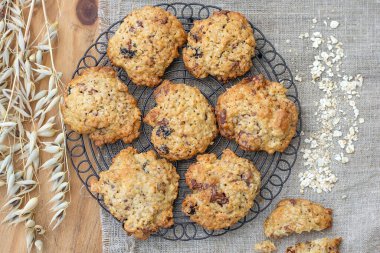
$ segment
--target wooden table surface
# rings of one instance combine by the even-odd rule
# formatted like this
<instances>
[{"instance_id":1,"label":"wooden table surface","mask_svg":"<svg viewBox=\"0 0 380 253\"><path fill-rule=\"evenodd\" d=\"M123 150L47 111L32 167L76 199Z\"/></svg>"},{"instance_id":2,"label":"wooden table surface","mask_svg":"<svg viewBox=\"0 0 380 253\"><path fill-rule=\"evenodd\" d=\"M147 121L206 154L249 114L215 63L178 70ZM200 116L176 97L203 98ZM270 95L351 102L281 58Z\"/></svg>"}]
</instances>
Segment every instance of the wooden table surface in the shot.
<instances>
[{"instance_id":1,"label":"wooden table surface","mask_svg":"<svg viewBox=\"0 0 380 253\"><path fill-rule=\"evenodd\" d=\"M50 21L58 19L59 25L59 29L58 33L59 39L55 49L55 53L56 69L64 73L63 80L65 83L70 80L78 61L88 47L96 38L98 25L97 16L97 0L45 0ZM70 167L71 199L71 204L68 209L66 218L60 226L54 231L47 229L43 239L44 245L44 252L53 253L69 253L73 252L84 253L95 253L102 252L101 235L99 213L99 207L96 201L93 200L82 186L74 170ZM26 252L25 233L24 225L20 224L14 227L10 227L1 223L0 228L1 242L0 253L19 253ZM49 192L49 184L46 180L48 176L47 173L40 173L39 179L41 183L40 201L36 218L37 223L42 225L47 228L53 214L49 212L49 205L45 204L52 195ZM40 6L36 9L32 27L35 31L39 31L43 23L42 7ZM5 215L5 211L0 211L0 219L2 220ZM1 196L5 196L5 192L3 188L0 191ZM0 204L5 202L0 197Z\"/></svg>"}]
</instances>

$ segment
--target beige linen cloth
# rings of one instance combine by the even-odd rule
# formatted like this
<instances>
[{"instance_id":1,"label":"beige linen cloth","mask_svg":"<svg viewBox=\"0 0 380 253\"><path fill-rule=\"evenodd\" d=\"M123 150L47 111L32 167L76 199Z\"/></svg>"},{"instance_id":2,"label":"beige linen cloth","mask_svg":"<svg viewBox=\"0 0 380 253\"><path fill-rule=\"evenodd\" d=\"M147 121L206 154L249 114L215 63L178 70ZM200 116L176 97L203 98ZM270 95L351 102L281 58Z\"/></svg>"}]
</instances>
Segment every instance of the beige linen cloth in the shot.
<instances>
[{"instance_id":1,"label":"beige linen cloth","mask_svg":"<svg viewBox=\"0 0 380 253\"><path fill-rule=\"evenodd\" d=\"M278 242L279 252L284 252L286 247L297 242L328 236L341 236L343 240L340 252L355 252L376 253L380 251L380 119L380 0L341 1L321 0L299 0L287 1L283 0L235 1L224 1L202 0L201 3L216 5L222 8L242 12L261 30L287 62L294 75L297 69L304 77L304 82L297 84L303 112L303 129L306 135L315 128L313 114L316 109L314 102L319 101L320 90L310 82L309 67L313 60L314 53L310 46L310 41L303 41L297 37L302 33L317 31L328 31L344 44L346 57L343 67L347 74L354 75L360 73L364 78L364 84L361 93L361 98L356 101L361 115L365 120L365 124L360 125L359 140L355 145L356 151L347 166L333 166L339 180L332 192L319 194L308 191L302 196L299 192L298 173L305 170L301 156L292 170L292 174L274 203L285 197L304 197L321 203L334 210L334 223L332 228L326 231L289 237ZM272 205L251 222L239 229L219 237L209 238L201 241L175 242L151 236L147 241L136 241L125 234L120 225L109 215L102 211L103 253L153 252L198 252L202 253L245 252L253 252L254 244L264 239L263 230L263 220L276 205ZM112 23L122 18L133 9L146 5L157 4L161 1L135 0L131 1L121 0L99 0L99 13L101 30L105 29ZM340 21L340 26L332 32L330 28L326 28L321 21L327 19ZM310 29L314 16L318 21L315 29ZM347 199L342 199L342 195L347 195Z\"/></svg>"}]
</instances>

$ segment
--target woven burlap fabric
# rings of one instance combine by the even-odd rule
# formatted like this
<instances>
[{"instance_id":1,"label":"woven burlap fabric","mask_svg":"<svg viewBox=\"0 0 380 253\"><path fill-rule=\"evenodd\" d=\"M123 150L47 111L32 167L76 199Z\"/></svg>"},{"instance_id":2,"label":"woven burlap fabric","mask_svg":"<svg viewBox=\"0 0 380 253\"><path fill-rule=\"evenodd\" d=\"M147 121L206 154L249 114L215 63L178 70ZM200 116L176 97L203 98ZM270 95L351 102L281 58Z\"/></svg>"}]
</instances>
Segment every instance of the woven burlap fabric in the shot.
<instances>
[{"instance_id":1,"label":"woven burlap fabric","mask_svg":"<svg viewBox=\"0 0 380 253\"><path fill-rule=\"evenodd\" d=\"M301 33L319 31L329 34L334 34L344 45L345 53L347 57L344 61L343 68L347 74L354 75L359 73L363 75L365 81L361 93L361 98L356 101L361 115L366 121L360 127L359 140L356 144L356 153L350 157L350 162L346 166L333 165L339 180L332 192L320 194L308 191L302 196L299 191L298 173L305 170L300 157L293 169L292 174L275 202L284 197L303 197L322 203L334 210L334 224L332 228L324 232L293 236L278 242L279 252L284 252L285 247L297 242L327 236L343 236L342 252L380 252L380 241L378 237L380 233L380 145L380 85L379 81L380 75L380 24L380 1L352 1L310 0L278 1L270 0L225 2L203 0L202 3L217 5L222 8L242 12L257 26L274 45L279 53L285 58L294 74L297 70L307 76L316 51L311 49L310 44L297 38ZM117 222L105 212L101 213L104 253L147 252L216 252L252 252L255 243L264 239L262 224L265 218L274 207L273 205L255 219L241 228L222 236L199 241L181 242L174 242L154 237L142 242L128 237ZM112 23L123 17L133 9L141 6L155 4L160 2L143 0L135 1L109 0L99 0L100 30L104 30ZM316 109L315 103L323 94L310 82L310 78L305 78L298 86L302 109L303 129L306 135L317 127L313 114ZM325 27L321 21L328 18L340 21L340 26L335 30ZM319 21L314 30L310 29L314 16ZM342 195L347 195L347 199L342 199Z\"/></svg>"}]
</instances>

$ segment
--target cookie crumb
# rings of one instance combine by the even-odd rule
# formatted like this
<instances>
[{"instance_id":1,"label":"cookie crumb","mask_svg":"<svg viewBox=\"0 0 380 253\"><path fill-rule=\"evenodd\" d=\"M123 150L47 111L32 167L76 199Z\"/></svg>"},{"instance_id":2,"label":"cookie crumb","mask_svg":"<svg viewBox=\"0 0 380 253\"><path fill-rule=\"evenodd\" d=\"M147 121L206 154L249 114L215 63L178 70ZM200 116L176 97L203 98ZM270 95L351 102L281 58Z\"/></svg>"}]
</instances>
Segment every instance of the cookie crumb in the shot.
<instances>
[{"instance_id":1,"label":"cookie crumb","mask_svg":"<svg viewBox=\"0 0 380 253\"><path fill-rule=\"evenodd\" d=\"M277 249L273 242L269 240L266 240L255 244L255 251L259 253L269 253L277 251Z\"/></svg>"},{"instance_id":2,"label":"cookie crumb","mask_svg":"<svg viewBox=\"0 0 380 253\"><path fill-rule=\"evenodd\" d=\"M301 76L297 74L295 77L295 80L299 82L302 82L302 77Z\"/></svg>"}]
</instances>

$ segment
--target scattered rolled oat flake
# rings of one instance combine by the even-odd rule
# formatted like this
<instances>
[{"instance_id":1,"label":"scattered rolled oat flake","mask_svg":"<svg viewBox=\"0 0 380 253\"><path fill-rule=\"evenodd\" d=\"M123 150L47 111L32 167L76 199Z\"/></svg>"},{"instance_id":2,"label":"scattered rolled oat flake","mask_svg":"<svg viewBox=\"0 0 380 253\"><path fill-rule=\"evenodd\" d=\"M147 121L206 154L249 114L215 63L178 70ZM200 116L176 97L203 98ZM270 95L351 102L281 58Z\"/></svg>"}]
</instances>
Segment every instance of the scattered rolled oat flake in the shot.
<instances>
[{"instance_id":1,"label":"scattered rolled oat flake","mask_svg":"<svg viewBox=\"0 0 380 253\"><path fill-rule=\"evenodd\" d=\"M316 18L313 18L312 20L313 24L316 24L318 22Z\"/></svg>"},{"instance_id":2,"label":"scattered rolled oat flake","mask_svg":"<svg viewBox=\"0 0 380 253\"><path fill-rule=\"evenodd\" d=\"M287 39L286 42L288 44L291 42L290 39Z\"/></svg>"},{"instance_id":3,"label":"scattered rolled oat flake","mask_svg":"<svg viewBox=\"0 0 380 253\"><path fill-rule=\"evenodd\" d=\"M330 22L330 28L335 29L339 26L339 22L334 20Z\"/></svg>"},{"instance_id":4,"label":"scattered rolled oat flake","mask_svg":"<svg viewBox=\"0 0 380 253\"><path fill-rule=\"evenodd\" d=\"M314 103L317 108L313 114L315 117L316 130L307 133L304 141L306 146L301 149L303 163L307 170L299 173L300 187L301 193L304 193L305 189L309 188L318 193L326 192L330 192L338 180L333 169L336 162L342 164L346 164L350 161L348 155L355 152L354 142L358 140L358 125L365 120L359 117L359 110L356 105L356 98L360 97L359 91L363 84L363 77L359 74L350 76L346 74L341 70L341 66L345 57L343 45L335 36L323 36L322 32L317 31L312 33L309 39L313 48L319 48L318 52L315 53L313 62L309 67L312 81L309 83L316 85L320 90L322 95L316 99ZM300 34L300 38L305 40L304 34Z\"/></svg>"},{"instance_id":5,"label":"scattered rolled oat flake","mask_svg":"<svg viewBox=\"0 0 380 253\"><path fill-rule=\"evenodd\" d=\"M302 82L302 77L301 76L297 74L295 77L295 80L299 82Z\"/></svg>"},{"instance_id":6,"label":"scattered rolled oat flake","mask_svg":"<svg viewBox=\"0 0 380 253\"><path fill-rule=\"evenodd\" d=\"M347 195L342 195L342 199L347 199Z\"/></svg>"}]
</instances>

